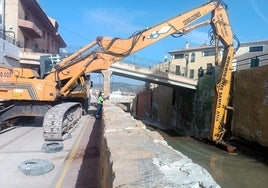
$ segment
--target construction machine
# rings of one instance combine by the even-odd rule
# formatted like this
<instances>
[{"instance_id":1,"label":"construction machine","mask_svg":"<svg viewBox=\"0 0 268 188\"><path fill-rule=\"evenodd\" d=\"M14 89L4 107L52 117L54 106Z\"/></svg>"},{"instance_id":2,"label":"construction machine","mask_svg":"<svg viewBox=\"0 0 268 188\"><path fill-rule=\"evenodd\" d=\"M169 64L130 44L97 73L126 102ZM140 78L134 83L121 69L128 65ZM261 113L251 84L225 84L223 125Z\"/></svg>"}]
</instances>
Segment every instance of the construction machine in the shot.
<instances>
[{"instance_id":1,"label":"construction machine","mask_svg":"<svg viewBox=\"0 0 268 188\"><path fill-rule=\"evenodd\" d=\"M44 116L43 124L45 140L63 140L64 136L75 123L78 122L82 114L82 106L86 110L88 107L89 90L90 84L87 74L91 72L107 69L114 63L156 42L169 36L179 37L195 29L205 25L211 25L211 27L216 48L220 45L224 47L224 51L222 61L218 65L221 69L216 87L215 104L213 111L213 115L211 127L210 139L214 142L219 143L223 142L222 138L225 132L225 127L228 104L231 80L232 64L234 53L234 37L228 17L226 5L220 0L214 0L162 22L156 25L137 32L125 39L120 38L100 37L74 53L62 59L58 58L53 61L54 56L51 56L50 61L40 59L40 71L39 73L31 69L25 68L18 68L0 67L0 100L1 104L0 115L0 122L3 125L10 120L22 116ZM207 20L203 21L200 19L204 17L211 12L211 17Z\"/></svg>"}]
</instances>

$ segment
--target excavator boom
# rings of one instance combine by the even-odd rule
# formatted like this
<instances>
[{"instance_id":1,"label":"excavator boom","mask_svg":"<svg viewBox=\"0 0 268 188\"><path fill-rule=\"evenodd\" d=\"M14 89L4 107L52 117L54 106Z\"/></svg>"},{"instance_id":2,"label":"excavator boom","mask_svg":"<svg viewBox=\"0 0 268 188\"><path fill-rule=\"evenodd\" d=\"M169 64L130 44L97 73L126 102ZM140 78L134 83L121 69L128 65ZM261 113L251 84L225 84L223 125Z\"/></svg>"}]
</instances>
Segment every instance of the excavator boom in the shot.
<instances>
[{"instance_id":1,"label":"excavator boom","mask_svg":"<svg viewBox=\"0 0 268 188\"><path fill-rule=\"evenodd\" d=\"M29 102L36 99L42 102L47 101L57 103L58 99L63 99L84 94L84 93L75 92L75 88L86 83L86 78L85 74L88 73L109 68L114 63L140 50L169 36L178 35L182 35L204 25L210 24L215 38L219 39L224 47L224 56L221 65L221 71L216 88L216 93L214 111L211 128L211 132L210 136L213 141L217 142L221 142L224 132L224 125L226 121L226 110L228 103L231 78L232 63L234 51L233 42L233 35L227 13L225 4L220 0L215 0L171 18L156 25L137 32L127 39L104 37L100 36L95 40L73 54L54 65L50 72L45 73L43 78L29 77L25 77L22 70L18 70L16 75L14 71L6 70L6 72L11 72L10 79L6 77L5 82L0 81L0 92L5 91L5 95L1 95L2 100L12 101L23 100ZM9 85L11 89L16 87L14 85L19 86L19 82L28 83L31 89L31 94L28 88L21 89L17 96L8 92L12 91L5 88ZM211 13L210 21L200 22L201 18ZM49 92L43 92L46 87ZM33 100L32 96L36 97Z\"/></svg>"}]
</instances>

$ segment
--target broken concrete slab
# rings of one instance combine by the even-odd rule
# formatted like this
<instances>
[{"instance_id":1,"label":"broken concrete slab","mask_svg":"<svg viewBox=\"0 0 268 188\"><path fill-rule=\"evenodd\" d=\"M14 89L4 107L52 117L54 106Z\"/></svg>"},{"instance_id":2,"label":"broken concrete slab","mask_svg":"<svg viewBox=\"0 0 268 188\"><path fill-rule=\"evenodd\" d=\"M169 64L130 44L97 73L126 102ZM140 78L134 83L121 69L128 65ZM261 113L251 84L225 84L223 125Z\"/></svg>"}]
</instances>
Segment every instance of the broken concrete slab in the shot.
<instances>
[{"instance_id":1,"label":"broken concrete slab","mask_svg":"<svg viewBox=\"0 0 268 188\"><path fill-rule=\"evenodd\" d=\"M220 187L206 170L197 164L193 163L191 159L170 147L160 134L155 131L150 131L139 121L134 119L131 115L126 113L118 107L113 105L109 101L105 101L103 110L104 130L104 142L103 149L110 155L104 160L106 164L102 165L108 169L102 170L107 172L110 168L110 173L106 173L106 175L111 177L103 177L103 179L112 181L112 187Z\"/></svg>"}]
</instances>

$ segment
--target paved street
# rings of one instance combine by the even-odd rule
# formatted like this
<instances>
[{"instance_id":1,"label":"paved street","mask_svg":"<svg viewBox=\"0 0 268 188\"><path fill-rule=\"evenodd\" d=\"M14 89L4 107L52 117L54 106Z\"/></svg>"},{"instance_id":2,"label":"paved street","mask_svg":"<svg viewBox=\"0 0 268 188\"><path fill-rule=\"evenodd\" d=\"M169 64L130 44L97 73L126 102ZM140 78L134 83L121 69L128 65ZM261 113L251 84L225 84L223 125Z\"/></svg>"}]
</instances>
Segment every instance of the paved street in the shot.
<instances>
[{"instance_id":1,"label":"paved street","mask_svg":"<svg viewBox=\"0 0 268 188\"><path fill-rule=\"evenodd\" d=\"M99 148L101 140L101 130L100 121L96 121L92 116L86 115L88 116L83 116L78 126L72 133L71 138L62 142L64 147L63 150L55 153L46 153L41 149L44 142L42 134L42 121L37 119L32 123L23 124L7 132L0 134L0 175L0 187L17 188L29 188L68 187L98 187L99 183L99 159L100 153ZM47 159L55 165L51 171L42 175L34 176L30 176L26 175L18 168L21 163L27 160L31 160L34 159Z\"/></svg>"}]
</instances>

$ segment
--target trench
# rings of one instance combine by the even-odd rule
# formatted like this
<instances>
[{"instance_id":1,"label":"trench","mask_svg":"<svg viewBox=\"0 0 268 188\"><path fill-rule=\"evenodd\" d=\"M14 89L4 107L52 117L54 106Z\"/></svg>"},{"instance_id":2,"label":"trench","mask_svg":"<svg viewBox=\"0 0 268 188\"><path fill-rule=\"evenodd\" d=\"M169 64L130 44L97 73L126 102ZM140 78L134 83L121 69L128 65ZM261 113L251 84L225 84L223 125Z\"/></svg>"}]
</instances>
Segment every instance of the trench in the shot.
<instances>
[{"instance_id":1,"label":"trench","mask_svg":"<svg viewBox=\"0 0 268 188\"><path fill-rule=\"evenodd\" d=\"M250 150L238 149L235 154L229 154L225 151L220 149L214 145L210 143L199 140L189 137L185 137L179 136L175 133L171 131L167 132L150 127L147 129L152 129L158 131L164 138L170 146L192 159L196 163L205 168L212 176L217 183L222 187L234 188L241 187L246 188L259 187L263 187L267 186L268 182L268 174L267 155L263 161L263 155L254 150Z\"/></svg>"}]
</instances>

